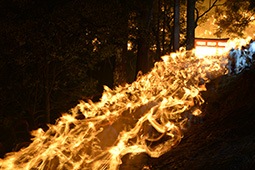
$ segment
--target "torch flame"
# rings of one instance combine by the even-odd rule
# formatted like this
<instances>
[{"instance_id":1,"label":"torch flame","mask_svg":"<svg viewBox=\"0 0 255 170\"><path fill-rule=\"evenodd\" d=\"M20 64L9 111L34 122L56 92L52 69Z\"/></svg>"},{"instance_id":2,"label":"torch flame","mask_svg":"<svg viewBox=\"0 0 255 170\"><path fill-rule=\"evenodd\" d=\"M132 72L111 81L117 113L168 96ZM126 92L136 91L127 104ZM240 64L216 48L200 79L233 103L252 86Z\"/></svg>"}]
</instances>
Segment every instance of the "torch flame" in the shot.
<instances>
[{"instance_id":1,"label":"torch flame","mask_svg":"<svg viewBox=\"0 0 255 170\"><path fill-rule=\"evenodd\" d=\"M200 91L206 90L205 85L210 79L220 75L226 74L227 57L219 56L197 57L192 53L181 52L162 57L163 61L155 63L154 67L148 74L140 76L134 83L117 87L113 90L105 86L101 100L97 103L81 101L78 105L71 110L71 114L65 114L59 119L55 125L48 125L49 129L45 132L41 129L32 132L33 137L33 141L28 147L16 152L8 153L4 159L0 159L0 169L9 170L28 169L26 170L35 169L41 170L46 169L54 169L58 170L69 169L77 170L82 169L118 169L121 163L121 158L127 154L135 154L144 152L153 157L158 157L167 152L174 146L180 142L184 128L184 124L189 121L184 114L192 114L196 117L202 113L198 106L205 102L200 95ZM80 114L84 115L85 119L77 119Z\"/></svg>"}]
</instances>

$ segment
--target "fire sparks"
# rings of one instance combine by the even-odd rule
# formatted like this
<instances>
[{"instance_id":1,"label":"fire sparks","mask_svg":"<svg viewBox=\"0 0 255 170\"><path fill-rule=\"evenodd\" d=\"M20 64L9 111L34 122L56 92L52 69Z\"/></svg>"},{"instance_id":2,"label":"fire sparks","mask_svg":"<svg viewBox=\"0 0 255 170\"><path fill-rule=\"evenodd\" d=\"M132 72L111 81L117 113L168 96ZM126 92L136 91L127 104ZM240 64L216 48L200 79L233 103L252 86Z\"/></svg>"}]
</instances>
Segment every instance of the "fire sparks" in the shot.
<instances>
[{"instance_id":1,"label":"fire sparks","mask_svg":"<svg viewBox=\"0 0 255 170\"><path fill-rule=\"evenodd\" d=\"M8 170L19 169L36 169L40 170L45 169L54 169L58 170L69 169L77 170L82 169L117 169L121 163L121 158L127 154L136 154L144 152L153 157L158 157L167 152L174 146L180 142L185 125L189 120L187 114L197 116L201 114L199 107L204 101L200 95L200 91L206 90L204 84L213 78L227 73L226 66L228 62L227 56L211 56L197 57L192 53L181 52L162 57L163 61L157 62L151 72L138 78L134 83L116 87L113 91L106 86L100 102L94 103L81 101L75 108L71 109L71 114L65 114L59 119L55 125L49 125L49 129L45 132L41 129L32 132L33 137L33 142L26 148L24 148L18 152L8 153L4 159L0 159L0 169ZM250 47L254 50L254 44Z\"/></svg>"}]
</instances>

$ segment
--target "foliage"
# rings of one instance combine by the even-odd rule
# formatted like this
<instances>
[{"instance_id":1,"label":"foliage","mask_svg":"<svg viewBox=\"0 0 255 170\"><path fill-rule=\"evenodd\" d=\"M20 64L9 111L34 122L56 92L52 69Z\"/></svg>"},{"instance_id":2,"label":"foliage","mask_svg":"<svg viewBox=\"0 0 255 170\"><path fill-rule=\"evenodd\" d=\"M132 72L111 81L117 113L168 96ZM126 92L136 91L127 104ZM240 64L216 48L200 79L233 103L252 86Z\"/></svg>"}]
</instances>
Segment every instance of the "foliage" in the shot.
<instances>
[{"instance_id":1,"label":"foliage","mask_svg":"<svg viewBox=\"0 0 255 170\"><path fill-rule=\"evenodd\" d=\"M223 33L226 33L231 36L236 36L240 37L243 36L243 30L248 27L252 20L251 18L254 14L254 3L252 0L248 0L242 1L234 0L232 1L226 1L223 6L221 6L217 7L215 13L216 23L218 26L218 28L215 33L219 38Z\"/></svg>"}]
</instances>

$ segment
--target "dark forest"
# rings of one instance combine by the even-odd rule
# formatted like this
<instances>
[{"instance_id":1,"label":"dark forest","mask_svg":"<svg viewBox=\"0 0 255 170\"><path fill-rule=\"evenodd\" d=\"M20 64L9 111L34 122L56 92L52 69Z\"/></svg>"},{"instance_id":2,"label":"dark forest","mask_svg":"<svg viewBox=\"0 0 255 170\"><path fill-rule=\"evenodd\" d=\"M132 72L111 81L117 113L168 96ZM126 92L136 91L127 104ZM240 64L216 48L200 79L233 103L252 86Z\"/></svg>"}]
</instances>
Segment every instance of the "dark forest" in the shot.
<instances>
[{"instance_id":1,"label":"dark forest","mask_svg":"<svg viewBox=\"0 0 255 170\"><path fill-rule=\"evenodd\" d=\"M0 159L7 153L13 151L17 151L30 144L31 131L40 128L47 130L47 124L53 124L64 113L78 104L79 100L91 100L95 102L99 101L105 85L112 88L134 82L139 74L145 74L153 68L154 63L161 60L161 56L177 51L181 47L185 47L189 50L194 48L195 28L206 18L209 11L215 9L215 16L220 29L215 31L215 36L220 37L223 32L242 37L242 32L251 22L250 15L245 18L241 17L243 12L251 12L254 17L255 5L253 0L225 2L214 0L209 7L201 6L203 0L153 0L146 1L132 0L93 0L89 1L75 0L0 0L0 17L1 21L0 32L0 77L1 81L0 90ZM186 131L182 142L169 152L158 159L151 158L144 154L139 155L133 160L124 157L120 169L141 169L145 167L150 169L252 169L255 165L255 137L254 133L255 103L255 74L254 65L240 74L231 77L225 76L216 78L206 85L208 90L202 94L206 101L202 107L205 115L201 120L192 122L192 126ZM227 14L227 18L221 17Z\"/></svg>"}]
</instances>

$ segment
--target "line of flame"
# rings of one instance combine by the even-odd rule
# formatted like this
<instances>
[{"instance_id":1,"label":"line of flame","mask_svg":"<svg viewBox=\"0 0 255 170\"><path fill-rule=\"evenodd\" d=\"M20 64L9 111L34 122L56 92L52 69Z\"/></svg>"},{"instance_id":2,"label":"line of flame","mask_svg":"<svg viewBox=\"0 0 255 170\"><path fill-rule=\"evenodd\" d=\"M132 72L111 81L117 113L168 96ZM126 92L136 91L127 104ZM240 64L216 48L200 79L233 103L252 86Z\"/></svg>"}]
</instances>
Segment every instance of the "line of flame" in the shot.
<instances>
[{"instance_id":1,"label":"line of flame","mask_svg":"<svg viewBox=\"0 0 255 170\"><path fill-rule=\"evenodd\" d=\"M49 129L45 132L41 129L32 132L33 137L33 141L28 147L16 152L8 153L4 159L0 159L0 168L5 170L30 169L38 170L53 169L59 170L68 169L78 170L79 169L117 169L121 163L121 158L127 154L135 154L144 152L153 157L158 157L167 152L174 146L179 143L182 137L182 132L185 128L185 123L188 121L187 114L198 116L202 113L198 108L204 101L200 95L200 91L206 90L204 84L212 78L226 73L227 58L222 56L198 57L191 53L183 52L172 54L168 56L163 56L161 62L157 62L151 72L138 78L134 83L117 87L113 90L106 87L99 102L95 103L81 101L75 108L71 109L71 114L65 114L59 119L55 125L49 125ZM85 115L84 119L77 118L80 114Z\"/></svg>"}]
</instances>

